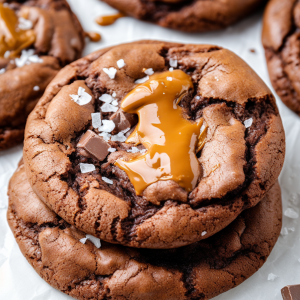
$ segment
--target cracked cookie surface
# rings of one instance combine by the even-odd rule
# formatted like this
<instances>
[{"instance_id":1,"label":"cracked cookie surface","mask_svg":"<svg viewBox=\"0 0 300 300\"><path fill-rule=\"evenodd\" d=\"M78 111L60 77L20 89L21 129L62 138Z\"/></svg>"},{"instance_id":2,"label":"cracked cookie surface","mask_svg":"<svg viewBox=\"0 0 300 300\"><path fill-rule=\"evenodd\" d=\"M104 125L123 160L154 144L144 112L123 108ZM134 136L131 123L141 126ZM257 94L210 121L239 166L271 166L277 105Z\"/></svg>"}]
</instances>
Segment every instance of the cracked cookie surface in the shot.
<instances>
[{"instance_id":1,"label":"cracked cookie surface","mask_svg":"<svg viewBox=\"0 0 300 300\"><path fill-rule=\"evenodd\" d=\"M6 3L9 7L15 11L18 17L26 16L27 23L29 21L35 36L35 42L24 51L28 54L29 60L25 61L25 54L21 56L19 64L17 64L15 59L9 58L0 58L0 68L3 72L0 75L0 150L3 150L23 142L25 123L28 115L44 92L47 86L63 66L81 57L81 55L84 45L84 32L77 18L72 12L66 0L8 1L1 0L0 3ZM33 60L30 64L30 56L27 51L32 51ZM35 56L38 55L39 59Z\"/></svg>"},{"instance_id":2,"label":"cracked cookie surface","mask_svg":"<svg viewBox=\"0 0 300 300\"><path fill-rule=\"evenodd\" d=\"M204 0L180 0L176 1L160 0L103 0L107 3L117 9L135 18L155 23L161 26L188 32L202 32L214 30L223 29L236 22L242 19L256 10L263 5L266 1L254 0L246 0L242 1L236 0L212 0L208 1Z\"/></svg>"},{"instance_id":3,"label":"cracked cookie surface","mask_svg":"<svg viewBox=\"0 0 300 300\"><path fill-rule=\"evenodd\" d=\"M25 134L24 159L27 176L34 191L48 206L65 220L79 229L109 242L139 248L177 248L209 237L227 226L244 210L257 204L276 181L283 163L285 150L284 132L273 95L263 82L245 62L228 50L209 45L187 45L150 41L135 42L98 51L64 68L51 83L29 118ZM101 113L102 120L110 121L115 115L111 112L103 112L102 107L107 104L100 100L113 95L117 110L121 101L136 85L135 81L145 76L143 69L152 68L155 73L167 70L176 59L178 68L191 76L194 87L180 102L185 118L192 120L203 118L208 127L206 144L197 155L202 171L195 189L188 193L171 180L150 185L141 196L137 196L128 176L114 164L118 158L129 159L139 153L132 153L133 146L122 141L113 141L112 137L120 133L120 118L116 122L116 126L106 146L115 150L104 158L96 158L77 145L87 131L96 136L100 131L93 127L91 114ZM79 105L70 97L83 88L89 101L86 105ZM115 67L117 72L112 80L104 70ZM83 163L93 168L91 172L82 173L80 167ZM126 118L131 129L126 135L132 131L137 121L129 121L128 113ZM126 65L119 70L116 62L124 59ZM244 126L250 121L251 125Z\"/></svg>"},{"instance_id":4,"label":"cracked cookie surface","mask_svg":"<svg viewBox=\"0 0 300 300\"><path fill-rule=\"evenodd\" d=\"M21 251L28 261L40 276L52 286L77 299L128 299L133 300L174 299L210 299L240 284L258 270L267 259L280 233L282 212L281 203L281 192L278 183L273 186L257 206L243 212L234 222L217 234L203 241L180 248L171 250L135 249L103 242L100 249L96 248L89 240L84 245L78 240L85 238L85 234L63 220L46 206L33 191L26 177L24 166L20 166L10 181L9 194L8 222L13 232Z\"/></svg>"},{"instance_id":5,"label":"cracked cookie surface","mask_svg":"<svg viewBox=\"0 0 300 300\"><path fill-rule=\"evenodd\" d=\"M283 102L287 106L300 116L300 83L299 76L300 72L299 63L300 45L299 41L300 35L299 31L300 25L300 2L297 0L287 0L283 1L273 0L268 3L264 16L262 36L262 42L265 49L265 54L270 78L273 86L276 92Z\"/></svg>"}]
</instances>

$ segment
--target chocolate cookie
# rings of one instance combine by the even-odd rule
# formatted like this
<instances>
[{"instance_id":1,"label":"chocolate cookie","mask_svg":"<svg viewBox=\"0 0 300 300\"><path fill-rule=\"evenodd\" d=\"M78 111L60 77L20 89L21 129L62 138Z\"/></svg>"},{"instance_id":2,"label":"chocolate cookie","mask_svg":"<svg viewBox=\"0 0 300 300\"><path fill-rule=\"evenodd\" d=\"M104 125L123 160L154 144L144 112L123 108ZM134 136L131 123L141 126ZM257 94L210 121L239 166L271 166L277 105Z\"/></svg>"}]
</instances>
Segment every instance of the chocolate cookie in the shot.
<instances>
[{"instance_id":1,"label":"chocolate cookie","mask_svg":"<svg viewBox=\"0 0 300 300\"><path fill-rule=\"evenodd\" d=\"M46 87L62 67L80 57L84 46L84 33L77 18L72 12L66 0L49 0L5 1L1 0L0 5L1 34L0 61L0 150L9 148L23 141L25 123L28 115L44 92Z\"/></svg>"},{"instance_id":2,"label":"chocolate cookie","mask_svg":"<svg viewBox=\"0 0 300 300\"><path fill-rule=\"evenodd\" d=\"M268 4L264 15L262 37L263 47L264 45L268 69L271 81L274 88L281 99L289 108L299 115L300 115L300 82L299 78L300 70L299 63L300 47L299 40L300 34L299 30L300 26L300 2L297 0L286 0L282 1L276 0L271 0Z\"/></svg>"},{"instance_id":3,"label":"chocolate cookie","mask_svg":"<svg viewBox=\"0 0 300 300\"><path fill-rule=\"evenodd\" d=\"M281 227L281 203L280 188L277 182L257 206L245 211L231 224L221 232L205 240L182 248L169 250L136 249L110 244L103 242L101 248L98 240L90 236L88 241L84 233L71 226L56 215L40 200L32 190L26 178L24 167L20 167L10 182L9 195L8 221L23 254L40 276L52 286L77 299L148 299L174 300L195 299L209 299L238 285L248 278L261 267L269 255L279 235Z\"/></svg>"},{"instance_id":4,"label":"chocolate cookie","mask_svg":"<svg viewBox=\"0 0 300 300\"><path fill-rule=\"evenodd\" d=\"M143 248L176 248L207 238L230 224L243 210L256 205L275 182L283 164L285 149L284 132L273 95L263 82L245 62L228 50L209 45L187 45L144 41L137 43L122 45L96 52L64 68L49 85L44 95L28 119L25 137L24 158L27 175L34 191L48 206L65 220L85 232L96 236L108 242ZM139 117L131 113L136 110Z\"/></svg>"},{"instance_id":5,"label":"chocolate cookie","mask_svg":"<svg viewBox=\"0 0 300 300\"><path fill-rule=\"evenodd\" d=\"M212 0L208 1L190 0L103 0L107 3L117 9L135 18L155 23L161 26L188 32L202 32L214 30L223 29L247 16L265 4L266 0L245 0L241 1L237 0Z\"/></svg>"}]
</instances>

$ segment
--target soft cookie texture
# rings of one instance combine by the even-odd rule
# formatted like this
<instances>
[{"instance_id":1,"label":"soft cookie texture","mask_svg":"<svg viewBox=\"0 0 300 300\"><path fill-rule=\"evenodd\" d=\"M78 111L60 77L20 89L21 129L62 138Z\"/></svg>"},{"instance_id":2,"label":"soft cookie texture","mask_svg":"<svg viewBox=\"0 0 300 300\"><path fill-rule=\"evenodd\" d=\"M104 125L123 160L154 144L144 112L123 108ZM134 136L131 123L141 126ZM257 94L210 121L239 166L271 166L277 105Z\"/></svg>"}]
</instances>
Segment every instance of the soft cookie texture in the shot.
<instances>
[{"instance_id":1,"label":"soft cookie texture","mask_svg":"<svg viewBox=\"0 0 300 300\"><path fill-rule=\"evenodd\" d=\"M24 159L27 176L32 187L41 200L66 221L81 230L109 242L140 248L164 249L181 247L209 237L230 224L243 210L255 206L275 183L282 167L285 150L285 139L282 124L272 93L257 75L244 61L228 50L209 45L187 45L150 41L122 45L98 51L64 68L49 85L44 95L28 119L24 149ZM128 160L141 154L132 151L134 144L124 143L125 139L117 141L113 140L118 134L124 137L124 133L114 128L107 142L112 150L102 162L81 146L82 138L88 130L102 134L101 128L94 128L91 113L100 112L102 121L108 122L115 118L115 112L103 112L102 106L108 104L98 99L113 98L117 109L121 101L136 85L135 81L145 76L143 69L152 68L155 73L170 69L170 61L177 62L178 68L190 75L195 88L180 101L186 119L196 120L202 117L208 127L206 145L197 155L202 171L195 189L189 194L174 181L158 182L150 186L138 197L127 175L114 164L119 157ZM88 103L77 104L73 99L83 88ZM127 121L127 137L137 123ZM113 79L104 71L109 68L115 68L116 73ZM116 62L123 58L126 65L119 70ZM82 171L85 166L91 169L87 172ZM140 151L144 146L138 146Z\"/></svg>"},{"instance_id":2,"label":"soft cookie texture","mask_svg":"<svg viewBox=\"0 0 300 300\"><path fill-rule=\"evenodd\" d=\"M268 69L271 81L274 88L281 99L289 108L299 115L300 115L300 68L299 64L300 46L299 40L300 34L299 30L300 26L300 2L297 0L286 0L282 1L278 0L270 0L264 14L262 38L263 46L264 46Z\"/></svg>"},{"instance_id":3,"label":"soft cookie texture","mask_svg":"<svg viewBox=\"0 0 300 300\"><path fill-rule=\"evenodd\" d=\"M201 32L222 29L242 19L253 12L266 3L266 0L212 0L208 1L198 0L117 0L103 0L107 3L117 9L133 17L143 20L155 23L161 26L189 32Z\"/></svg>"},{"instance_id":4,"label":"soft cookie texture","mask_svg":"<svg viewBox=\"0 0 300 300\"><path fill-rule=\"evenodd\" d=\"M31 21L36 38L35 43L30 47L41 60L36 62L17 67L15 60L10 59L0 58L0 69L5 69L4 73L0 75L0 150L9 148L23 141L25 123L28 115L44 92L47 86L63 66L81 57L81 55L84 45L84 32L77 18L72 12L68 4L65 0L56 0L16 1L0 1L0 3L7 3L11 8L15 10L18 16L26 14L27 19Z\"/></svg>"},{"instance_id":5,"label":"soft cookie texture","mask_svg":"<svg viewBox=\"0 0 300 300\"><path fill-rule=\"evenodd\" d=\"M213 236L203 241L182 248L169 250L135 249L102 242L102 247L98 250L89 240L83 245L79 240L85 238L85 234L64 221L46 206L32 190L22 165L11 179L9 190L9 207L7 215L10 227L24 256L41 277L52 286L77 299L128 299L133 300L172 299L176 300L191 299L209 299L238 285L248 278L261 267L269 255L280 233L281 225L281 194L278 182L274 185L257 206L245 211L231 224L225 229Z\"/></svg>"}]
</instances>

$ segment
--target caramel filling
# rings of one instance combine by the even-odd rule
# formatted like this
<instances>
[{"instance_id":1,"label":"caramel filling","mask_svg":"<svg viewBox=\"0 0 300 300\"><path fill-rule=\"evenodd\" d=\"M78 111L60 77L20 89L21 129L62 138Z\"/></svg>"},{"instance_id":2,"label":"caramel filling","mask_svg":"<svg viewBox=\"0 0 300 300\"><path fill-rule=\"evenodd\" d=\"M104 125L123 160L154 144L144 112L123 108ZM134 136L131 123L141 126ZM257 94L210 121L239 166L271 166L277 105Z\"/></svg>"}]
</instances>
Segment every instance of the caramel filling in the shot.
<instances>
[{"instance_id":1,"label":"caramel filling","mask_svg":"<svg viewBox=\"0 0 300 300\"><path fill-rule=\"evenodd\" d=\"M183 188L189 192L196 186L200 173L200 168L198 160L195 153L198 148L202 148L205 141L205 134L200 135L200 130L203 123L203 118L196 122L192 122L184 118L182 108L178 105L182 98L188 91L193 89L193 85L189 76L179 69L171 72L166 72L152 75L148 81L139 85L126 96L121 104L122 111L138 115L139 121L135 129L125 143L143 144L147 150L145 154L129 161L119 159L115 164L127 173L135 189L137 196L141 194L147 186L160 180L172 180L176 182Z\"/></svg>"},{"instance_id":2,"label":"caramel filling","mask_svg":"<svg viewBox=\"0 0 300 300\"><path fill-rule=\"evenodd\" d=\"M0 57L4 57L5 53L8 51L10 51L9 57L13 58L18 56L22 50L32 45L35 41L35 34L33 30L23 30L18 27L18 18L14 10L10 9L7 5L0 4L0 40L1 38L0 47Z\"/></svg>"},{"instance_id":3,"label":"caramel filling","mask_svg":"<svg viewBox=\"0 0 300 300\"><path fill-rule=\"evenodd\" d=\"M125 16L123 13L118 13L116 14L104 16L101 16L96 19L96 23L101 26L106 26L114 24L116 20Z\"/></svg>"}]
</instances>

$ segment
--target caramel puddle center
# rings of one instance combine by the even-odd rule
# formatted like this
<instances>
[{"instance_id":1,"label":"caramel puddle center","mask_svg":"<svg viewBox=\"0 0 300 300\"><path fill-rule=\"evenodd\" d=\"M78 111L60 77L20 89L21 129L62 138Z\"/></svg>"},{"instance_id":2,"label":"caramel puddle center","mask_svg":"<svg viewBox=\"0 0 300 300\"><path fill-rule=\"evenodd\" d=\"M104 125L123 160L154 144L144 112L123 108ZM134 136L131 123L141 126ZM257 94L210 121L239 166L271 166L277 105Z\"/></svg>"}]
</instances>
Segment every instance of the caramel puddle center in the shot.
<instances>
[{"instance_id":1,"label":"caramel puddle center","mask_svg":"<svg viewBox=\"0 0 300 300\"><path fill-rule=\"evenodd\" d=\"M179 69L171 72L166 72L152 75L148 81L139 85L126 96L122 102L121 107L125 112L137 114L140 119L134 131L129 137L126 142L135 142L136 145L141 143L146 147L147 153L129 161L119 159L115 164L127 173L135 189L137 196L141 194L147 186L160 180L173 180L186 190L190 191L196 186L200 171L199 163L195 153L199 135L203 120L201 119L197 122L192 122L184 118L182 108L178 105L181 99L188 91L193 89L193 85L189 76Z\"/></svg>"},{"instance_id":2,"label":"caramel puddle center","mask_svg":"<svg viewBox=\"0 0 300 300\"><path fill-rule=\"evenodd\" d=\"M32 45L35 41L35 34L33 30L23 30L18 27L19 20L14 10L13 10L6 5L0 3L0 57L4 57L4 55L7 51L11 51L9 57L17 57L22 50Z\"/></svg>"}]
</instances>

